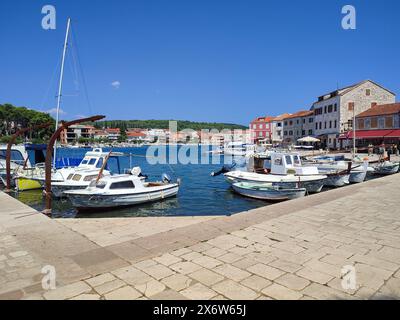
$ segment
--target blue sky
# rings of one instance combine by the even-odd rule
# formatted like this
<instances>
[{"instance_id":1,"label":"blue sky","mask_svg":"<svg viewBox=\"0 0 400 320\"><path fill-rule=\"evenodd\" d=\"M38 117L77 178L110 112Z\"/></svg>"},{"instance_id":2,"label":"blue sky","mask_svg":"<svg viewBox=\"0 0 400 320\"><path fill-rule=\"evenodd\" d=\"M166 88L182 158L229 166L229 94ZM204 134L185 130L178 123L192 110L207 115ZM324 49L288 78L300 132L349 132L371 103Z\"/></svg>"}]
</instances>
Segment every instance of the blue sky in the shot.
<instances>
[{"instance_id":1,"label":"blue sky","mask_svg":"<svg viewBox=\"0 0 400 320\"><path fill-rule=\"evenodd\" d=\"M65 113L62 117L68 119L83 115L104 114L109 119L181 119L199 121L211 121L247 124L254 117L268 114L273 115L309 108L318 95L369 78L400 94L399 70L400 0L339 1L330 0L280 1L254 0L166 0L63 1L2 0L0 4L0 103L8 102L41 110L49 110L55 107L56 84L58 75L56 68L60 60L67 16L72 17L79 55L87 86L90 104L85 98L83 81L74 82L74 61L70 50L66 67L62 108ZM57 30L46 30L41 29L41 7L46 4L53 4L57 11ZM341 26L341 8L346 4L353 4L357 10L357 30L343 30ZM119 86L112 86L112 82L119 82Z\"/></svg>"}]
</instances>

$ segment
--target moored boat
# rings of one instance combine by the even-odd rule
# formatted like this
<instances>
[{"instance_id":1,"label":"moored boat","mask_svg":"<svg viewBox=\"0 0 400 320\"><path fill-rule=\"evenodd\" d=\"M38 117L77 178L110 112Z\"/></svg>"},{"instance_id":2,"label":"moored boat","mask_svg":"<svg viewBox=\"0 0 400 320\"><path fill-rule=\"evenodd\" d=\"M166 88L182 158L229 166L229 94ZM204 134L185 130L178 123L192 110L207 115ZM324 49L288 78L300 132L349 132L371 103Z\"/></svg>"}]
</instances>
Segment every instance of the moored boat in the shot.
<instances>
[{"instance_id":1,"label":"moored boat","mask_svg":"<svg viewBox=\"0 0 400 320\"><path fill-rule=\"evenodd\" d=\"M237 193L244 196L257 199L273 201L280 201L289 200L302 197L306 194L307 190L304 188L288 188L277 185L270 183L261 184L245 182L238 182L232 184L233 190Z\"/></svg>"},{"instance_id":2,"label":"moored boat","mask_svg":"<svg viewBox=\"0 0 400 320\"><path fill-rule=\"evenodd\" d=\"M107 176L97 180L92 180L88 187L82 190L70 190L64 192L71 201L73 206L79 211L109 210L144 203L161 200L177 195L179 188L179 183L171 183L169 176L163 175L162 181L158 182L145 182L140 177L127 174L121 175Z\"/></svg>"},{"instance_id":3,"label":"moored boat","mask_svg":"<svg viewBox=\"0 0 400 320\"><path fill-rule=\"evenodd\" d=\"M309 193L317 193L321 191L327 176L318 172L318 168L313 166L302 166L301 160L298 154L272 152L264 156L260 156L256 155L249 158L249 163L247 167L247 171L231 171L224 174L225 178L229 183L242 182L269 183L275 183L281 187L294 188L297 186L301 188L305 188Z\"/></svg>"},{"instance_id":4,"label":"moored boat","mask_svg":"<svg viewBox=\"0 0 400 320\"><path fill-rule=\"evenodd\" d=\"M389 175L397 173L399 170L400 163L396 163L388 161L385 161L380 163L374 167L374 173L380 175Z\"/></svg>"}]
</instances>

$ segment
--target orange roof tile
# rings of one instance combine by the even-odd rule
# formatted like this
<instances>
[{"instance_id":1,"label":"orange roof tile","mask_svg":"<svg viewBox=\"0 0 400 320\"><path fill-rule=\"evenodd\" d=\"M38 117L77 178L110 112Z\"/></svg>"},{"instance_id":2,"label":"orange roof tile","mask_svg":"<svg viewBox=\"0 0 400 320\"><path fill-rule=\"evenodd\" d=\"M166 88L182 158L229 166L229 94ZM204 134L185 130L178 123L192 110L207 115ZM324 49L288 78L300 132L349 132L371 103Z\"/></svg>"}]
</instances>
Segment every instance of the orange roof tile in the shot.
<instances>
[{"instance_id":1,"label":"orange roof tile","mask_svg":"<svg viewBox=\"0 0 400 320\"><path fill-rule=\"evenodd\" d=\"M387 115L398 113L400 112L400 103L394 103L392 104L376 105L365 111L357 115L357 117L366 117L370 116Z\"/></svg>"}]
</instances>

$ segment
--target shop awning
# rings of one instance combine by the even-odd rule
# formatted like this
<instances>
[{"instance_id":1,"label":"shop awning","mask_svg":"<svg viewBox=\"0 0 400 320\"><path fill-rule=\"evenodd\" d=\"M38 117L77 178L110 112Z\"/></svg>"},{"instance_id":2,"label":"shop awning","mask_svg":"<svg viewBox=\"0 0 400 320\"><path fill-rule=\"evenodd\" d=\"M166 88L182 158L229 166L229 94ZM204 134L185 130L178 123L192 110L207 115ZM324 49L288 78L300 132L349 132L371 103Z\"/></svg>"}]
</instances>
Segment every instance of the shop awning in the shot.
<instances>
[{"instance_id":1,"label":"shop awning","mask_svg":"<svg viewBox=\"0 0 400 320\"><path fill-rule=\"evenodd\" d=\"M388 134L384 137L387 138L385 137L390 138L400 138L400 129L396 129L398 130L393 130Z\"/></svg>"},{"instance_id":2,"label":"shop awning","mask_svg":"<svg viewBox=\"0 0 400 320\"><path fill-rule=\"evenodd\" d=\"M377 138L396 137L400 137L400 130L357 130L355 131L356 139L370 139ZM341 134L338 139L353 139L353 131L349 131L349 132Z\"/></svg>"}]
</instances>

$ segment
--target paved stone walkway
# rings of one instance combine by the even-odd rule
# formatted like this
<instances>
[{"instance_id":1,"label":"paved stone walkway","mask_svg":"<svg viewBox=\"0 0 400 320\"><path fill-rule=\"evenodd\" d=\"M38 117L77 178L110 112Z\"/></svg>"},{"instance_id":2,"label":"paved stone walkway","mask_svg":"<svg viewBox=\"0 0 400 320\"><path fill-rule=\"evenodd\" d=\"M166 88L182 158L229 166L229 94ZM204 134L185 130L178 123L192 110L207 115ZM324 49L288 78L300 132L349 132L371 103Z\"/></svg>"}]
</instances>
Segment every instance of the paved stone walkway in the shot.
<instances>
[{"instance_id":1,"label":"paved stone walkway","mask_svg":"<svg viewBox=\"0 0 400 320\"><path fill-rule=\"evenodd\" d=\"M400 299L400 209L399 202L400 174L387 177L241 213L230 217L97 219L51 220L0 192L0 299L375 299ZM46 265L54 266L57 273L57 290L43 291L41 268ZM348 278L355 280L354 288L343 289L342 283Z\"/></svg>"}]
</instances>

